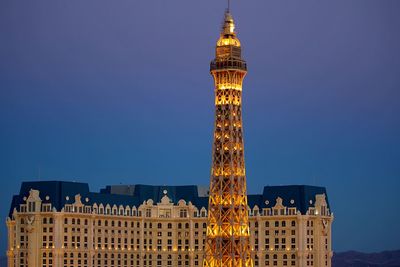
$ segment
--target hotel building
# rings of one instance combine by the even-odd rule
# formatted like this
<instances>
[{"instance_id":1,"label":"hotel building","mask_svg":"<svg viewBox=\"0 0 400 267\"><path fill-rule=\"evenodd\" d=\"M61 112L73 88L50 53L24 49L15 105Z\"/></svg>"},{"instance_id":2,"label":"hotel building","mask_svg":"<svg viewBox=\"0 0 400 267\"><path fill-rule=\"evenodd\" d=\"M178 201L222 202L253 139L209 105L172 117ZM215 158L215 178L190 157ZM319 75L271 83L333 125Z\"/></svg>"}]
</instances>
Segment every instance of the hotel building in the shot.
<instances>
[{"instance_id":1,"label":"hotel building","mask_svg":"<svg viewBox=\"0 0 400 267\"><path fill-rule=\"evenodd\" d=\"M260 195L247 195L242 124L242 84L248 67L241 55L241 44L236 35L234 21L228 10L225 15L222 31L216 45L215 57L210 66L210 71L214 78L215 104L215 117L210 187L192 186L168 186L128 185L108 186L99 192L90 192L88 184L57 181L23 182L19 193L13 197L7 222L8 234L8 245L7 249L8 267L195 267L199 266L212 267L292 266L299 267L331 267L331 225L333 219L325 188L310 186L266 186Z\"/></svg>"},{"instance_id":2,"label":"hotel building","mask_svg":"<svg viewBox=\"0 0 400 267\"><path fill-rule=\"evenodd\" d=\"M110 266L121 267L202 266L206 234L208 195L208 188L199 186L171 186L129 185L108 186L99 192L90 192L88 184L82 183L54 181L22 182L19 194L14 196L7 221L8 233L8 267L106 267ZM331 244L331 226L333 218L330 208L325 188L310 186L266 186L260 195L248 195L248 208L252 257L255 266L295 266L299 267L314 266L331 266L332 249Z\"/></svg>"}]
</instances>

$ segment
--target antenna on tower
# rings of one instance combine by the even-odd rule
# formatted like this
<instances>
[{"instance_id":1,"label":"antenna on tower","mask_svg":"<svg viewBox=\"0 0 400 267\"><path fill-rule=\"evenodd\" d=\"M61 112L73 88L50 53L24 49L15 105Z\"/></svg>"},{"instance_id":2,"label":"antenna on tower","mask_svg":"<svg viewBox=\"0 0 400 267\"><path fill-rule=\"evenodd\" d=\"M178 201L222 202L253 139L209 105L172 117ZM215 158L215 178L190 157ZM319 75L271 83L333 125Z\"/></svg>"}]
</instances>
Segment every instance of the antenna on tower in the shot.
<instances>
[{"instance_id":1,"label":"antenna on tower","mask_svg":"<svg viewBox=\"0 0 400 267\"><path fill-rule=\"evenodd\" d=\"M228 0L228 7L227 10L229 14L230 12L230 0Z\"/></svg>"}]
</instances>

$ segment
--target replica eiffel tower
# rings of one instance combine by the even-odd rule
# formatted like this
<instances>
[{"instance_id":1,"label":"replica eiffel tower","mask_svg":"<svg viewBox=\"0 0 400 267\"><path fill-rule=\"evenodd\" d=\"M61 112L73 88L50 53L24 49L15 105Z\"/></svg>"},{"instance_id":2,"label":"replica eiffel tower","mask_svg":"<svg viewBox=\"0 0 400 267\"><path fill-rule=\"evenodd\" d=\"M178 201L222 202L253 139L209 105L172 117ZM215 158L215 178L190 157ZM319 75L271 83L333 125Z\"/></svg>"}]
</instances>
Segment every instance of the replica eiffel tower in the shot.
<instances>
[{"instance_id":1,"label":"replica eiffel tower","mask_svg":"<svg viewBox=\"0 0 400 267\"><path fill-rule=\"evenodd\" d=\"M215 115L214 136L212 154L212 165L210 183L210 189L206 243L203 267L253 267L250 250L250 245L247 197L244 154L242 119L242 84L247 71L246 63L241 56L241 44L235 33L235 26L233 18L228 8L225 13L223 25L220 36L216 46L216 56L210 65L210 71L214 79L215 89Z\"/></svg>"}]
</instances>

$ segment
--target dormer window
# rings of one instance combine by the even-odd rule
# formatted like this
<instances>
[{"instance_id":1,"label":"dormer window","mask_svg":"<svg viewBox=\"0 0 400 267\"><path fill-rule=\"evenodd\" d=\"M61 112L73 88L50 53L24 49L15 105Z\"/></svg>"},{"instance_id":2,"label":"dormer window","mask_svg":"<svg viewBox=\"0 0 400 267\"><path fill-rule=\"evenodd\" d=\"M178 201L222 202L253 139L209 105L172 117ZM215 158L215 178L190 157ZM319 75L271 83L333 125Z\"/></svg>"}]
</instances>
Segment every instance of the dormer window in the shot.
<instances>
[{"instance_id":1,"label":"dormer window","mask_svg":"<svg viewBox=\"0 0 400 267\"><path fill-rule=\"evenodd\" d=\"M33 202L28 202L28 212L35 212L35 203Z\"/></svg>"},{"instance_id":2,"label":"dormer window","mask_svg":"<svg viewBox=\"0 0 400 267\"><path fill-rule=\"evenodd\" d=\"M309 208L309 215L315 215L315 209L313 208Z\"/></svg>"},{"instance_id":3,"label":"dormer window","mask_svg":"<svg viewBox=\"0 0 400 267\"><path fill-rule=\"evenodd\" d=\"M26 204L21 204L20 207L20 212L26 212L27 211L27 207Z\"/></svg>"},{"instance_id":4,"label":"dormer window","mask_svg":"<svg viewBox=\"0 0 400 267\"><path fill-rule=\"evenodd\" d=\"M43 204L42 207L42 212L51 212L51 204L49 203L47 204Z\"/></svg>"},{"instance_id":5,"label":"dormer window","mask_svg":"<svg viewBox=\"0 0 400 267\"><path fill-rule=\"evenodd\" d=\"M146 214L145 212L146 217L151 217L151 209L146 209Z\"/></svg>"},{"instance_id":6,"label":"dormer window","mask_svg":"<svg viewBox=\"0 0 400 267\"><path fill-rule=\"evenodd\" d=\"M328 215L327 212L327 207L325 206L321 206L321 215L323 216L327 216Z\"/></svg>"},{"instance_id":7,"label":"dormer window","mask_svg":"<svg viewBox=\"0 0 400 267\"><path fill-rule=\"evenodd\" d=\"M186 218L187 216L187 209L180 209L179 216L181 218Z\"/></svg>"},{"instance_id":8,"label":"dormer window","mask_svg":"<svg viewBox=\"0 0 400 267\"><path fill-rule=\"evenodd\" d=\"M289 208L288 211L289 215L296 215L296 208Z\"/></svg>"}]
</instances>

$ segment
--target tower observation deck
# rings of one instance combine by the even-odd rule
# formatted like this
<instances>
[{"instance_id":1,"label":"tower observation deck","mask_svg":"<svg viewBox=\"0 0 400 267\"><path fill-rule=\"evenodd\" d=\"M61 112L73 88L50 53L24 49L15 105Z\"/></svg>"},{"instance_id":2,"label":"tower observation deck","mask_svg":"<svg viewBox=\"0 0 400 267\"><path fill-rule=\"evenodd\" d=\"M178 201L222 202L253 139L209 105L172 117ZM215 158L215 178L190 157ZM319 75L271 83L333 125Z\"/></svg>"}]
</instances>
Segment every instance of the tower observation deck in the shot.
<instances>
[{"instance_id":1,"label":"tower observation deck","mask_svg":"<svg viewBox=\"0 0 400 267\"><path fill-rule=\"evenodd\" d=\"M253 266L250 250L250 245L246 181L245 170L242 119L242 88L243 80L247 72L247 66L241 55L241 44L236 35L234 21L229 9L225 13L221 34L216 45L216 55L210 66L210 71L214 79L215 95L215 119L212 154L212 166L211 171L207 229L205 250L204 267L243 267Z\"/></svg>"}]
</instances>

